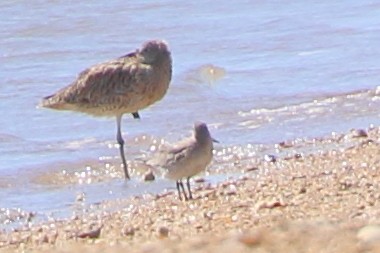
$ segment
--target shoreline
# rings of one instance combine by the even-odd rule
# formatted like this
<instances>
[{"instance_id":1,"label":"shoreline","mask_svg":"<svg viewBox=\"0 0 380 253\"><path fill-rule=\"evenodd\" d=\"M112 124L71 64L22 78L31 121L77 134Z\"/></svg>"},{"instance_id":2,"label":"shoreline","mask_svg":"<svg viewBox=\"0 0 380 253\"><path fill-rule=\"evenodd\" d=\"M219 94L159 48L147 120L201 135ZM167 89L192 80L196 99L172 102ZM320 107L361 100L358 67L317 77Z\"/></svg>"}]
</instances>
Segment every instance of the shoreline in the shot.
<instances>
[{"instance_id":1,"label":"shoreline","mask_svg":"<svg viewBox=\"0 0 380 253\"><path fill-rule=\"evenodd\" d=\"M106 250L128 250L132 252L161 252L165 249L180 252L206 251L211 252L232 250L242 252L248 251L269 252L277 251L298 252L311 248L315 252L359 252L380 249L380 226L370 225L380 223L380 171L378 167L380 163L380 128L373 127L368 130L354 130L348 133L324 138L309 144L315 147L313 152L299 152L297 142L286 142L278 144L278 149L294 155L259 161L253 158L251 164L242 162L244 172L238 179L229 179L214 185L201 180L193 187L195 200L186 202L180 202L174 190L155 195L146 195L124 199L105 201L91 205L81 213L65 220L52 220L42 223L33 224L33 217L24 227L8 233L0 231L0 251L57 252L70 252L84 250L99 252Z\"/></svg>"}]
</instances>

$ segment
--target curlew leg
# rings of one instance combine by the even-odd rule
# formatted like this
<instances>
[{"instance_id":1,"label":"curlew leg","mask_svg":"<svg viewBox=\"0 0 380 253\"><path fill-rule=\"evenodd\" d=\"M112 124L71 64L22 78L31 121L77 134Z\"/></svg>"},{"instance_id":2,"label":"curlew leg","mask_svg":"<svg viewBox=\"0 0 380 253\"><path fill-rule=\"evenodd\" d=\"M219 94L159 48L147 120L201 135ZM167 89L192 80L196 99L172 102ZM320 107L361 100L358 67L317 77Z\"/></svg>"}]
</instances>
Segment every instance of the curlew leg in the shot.
<instances>
[{"instance_id":1,"label":"curlew leg","mask_svg":"<svg viewBox=\"0 0 380 253\"><path fill-rule=\"evenodd\" d=\"M117 139L119 146L121 157L123 164L123 168L125 173L125 177L126 179L130 179L129 172L128 174L128 169L125 158L124 151L124 141L122 137L121 130L121 123L122 115L118 115L120 116L117 116Z\"/></svg>"},{"instance_id":2,"label":"curlew leg","mask_svg":"<svg viewBox=\"0 0 380 253\"><path fill-rule=\"evenodd\" d=\"M193 199L193 198L190 187L190 181L189 183L190 177L188 177L187 180L187 186L189 194L189 199Z\"/></svg>"}]
</instances>

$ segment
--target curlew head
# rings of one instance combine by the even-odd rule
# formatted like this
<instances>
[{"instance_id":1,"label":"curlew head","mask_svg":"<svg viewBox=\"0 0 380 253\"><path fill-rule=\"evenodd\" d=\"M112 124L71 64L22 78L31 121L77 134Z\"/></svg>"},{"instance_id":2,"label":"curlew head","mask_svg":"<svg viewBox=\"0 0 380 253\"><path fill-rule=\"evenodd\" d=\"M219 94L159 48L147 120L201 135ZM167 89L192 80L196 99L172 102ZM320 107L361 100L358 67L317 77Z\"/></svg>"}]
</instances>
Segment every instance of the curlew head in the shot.
<instances>
[{"instance_id":1,"label":"curlew head","mask_svg":"<svg viewBox=\"0 0 380 253\"><path fill-rule=\"evenodd\" d=\"M144 43L142 47L139 51L140 55L144 58L144 62L148 63L152 63L158 61L158 60L162 60L166 58L170 58L170 53L166 42L165 41L157 40L151 40L153 41L148 41Z\"/></svg>"}]
</instances>

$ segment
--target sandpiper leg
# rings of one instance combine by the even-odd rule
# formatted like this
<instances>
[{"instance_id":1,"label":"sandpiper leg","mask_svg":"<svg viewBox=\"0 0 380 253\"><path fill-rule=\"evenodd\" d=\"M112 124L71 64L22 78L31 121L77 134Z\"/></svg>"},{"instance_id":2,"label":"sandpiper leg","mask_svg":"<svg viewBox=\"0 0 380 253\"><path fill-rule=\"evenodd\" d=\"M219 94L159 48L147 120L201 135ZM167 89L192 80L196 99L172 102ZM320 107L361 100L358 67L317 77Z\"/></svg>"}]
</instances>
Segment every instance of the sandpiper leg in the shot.
<instances>
[{"instance_id":1,"label":"sandpiper leg","mask_svg":"<svg viewBox=\"0 0 380 253\"><path fill-rule=\"evenodd\" d=\"M190 187L190 177L188 177L187 180L187 186L189 194L189 199L193 199L193 198Z\"/></svg>"},{"instance_id":2,"label":"sandpiper leg","mask_svg":"<svg viewBox=\"0 0 380 253\"><path fill-rule=\"evenodd\" d=\"M123 165L123 168L125 173L125 177L126 179L130 179L129 172L128 174L128 169L125 158L124 151L124 141L122 137L121 128L121 123L122 115L118 115L120 116L117 116L117 139L119 146L119 148Z\"/></svg>"},{"instance_id":3,"label":"sandpiper leg","mask_svg":"<svg viewBox=\"0 0 380 253\"><path fill-rule=\"evenodd\" d=\"M187 201L188 199L184 186L182 181L180 181L180 185L184 195L185 200Z\"/></svg>"},{"instance_id":4,"label":"sandpiper leg","mask_svg":"<svg viewBox=\"0 0 380 253\"><path fill-rule=\"evenodd\" d=\"M180 188L180 183L178 179L176 182L176 185L178 192L179 199L182 200L182 198Z\"/></svg>"},{"instance_id":5,"label":"sandpiper leg","mask_svg":"<svg viewBox=\"0 0 380 253\"><path fill-rule=\"evenodd\" d=\"M185 200L187 201L188 199L186 192L184 188L183 182L180 180L178 180L177 183L177 188L179 195L179 199L182 200L180 190L181 187Z\"/></svg>"}]
</instances>

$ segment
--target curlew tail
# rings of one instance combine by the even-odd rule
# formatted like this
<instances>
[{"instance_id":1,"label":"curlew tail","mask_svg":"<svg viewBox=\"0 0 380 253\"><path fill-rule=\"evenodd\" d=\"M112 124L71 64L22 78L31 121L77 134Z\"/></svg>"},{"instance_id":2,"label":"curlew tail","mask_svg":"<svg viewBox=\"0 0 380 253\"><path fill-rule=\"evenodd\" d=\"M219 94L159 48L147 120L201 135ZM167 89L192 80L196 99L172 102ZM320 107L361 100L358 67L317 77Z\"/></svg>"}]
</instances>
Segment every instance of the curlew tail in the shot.
<instances>
[{"instance_id":1,"label":"curlew tail","mask_svg":"<svg viewBox=\"0 0 380 253\"><path fill-rule=\"evenodd\" d=\"M39 103L38 107L42 107L47 108L59 110L70 110L67 105L64 101L59 101L59 97L57 97L54 95L49 95L51 96L44 97L40 103Z\"/></svg>"}]
</instances>

